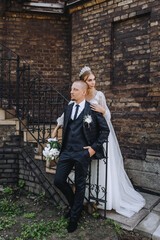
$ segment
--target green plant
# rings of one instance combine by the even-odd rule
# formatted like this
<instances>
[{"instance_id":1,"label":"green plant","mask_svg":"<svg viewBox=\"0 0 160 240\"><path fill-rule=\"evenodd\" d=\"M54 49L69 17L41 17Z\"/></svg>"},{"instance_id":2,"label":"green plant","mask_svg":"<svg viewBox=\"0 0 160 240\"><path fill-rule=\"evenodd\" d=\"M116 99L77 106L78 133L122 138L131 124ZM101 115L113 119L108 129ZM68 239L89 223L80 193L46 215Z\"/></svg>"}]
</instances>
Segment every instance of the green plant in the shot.
<instances>
[{"instance_id":1,"label":"green plant","mask_svg":"<svg viewBox=\"0 0 160 240\"><path fill-rule=\"evenodd\" d=\"M67 225L67 220L65 220L62 218L58 221L50 221L46 222L43 220L39 221L41 222L35 221L31 224L33 225L22 225L22 229L21 234L24 239L32 239L37 240L44 239L42 240L46 239L45 237L49 235L53 232L56 232L57 236L61 237L65 237L66 236L65 229Z\"/></svg>"},{"instance_id":2,"label":"green plant","mask_svg":"<svg viewBox=\"0 0 160 240\"><path fill-rule=\"evenodd\" d=\"M117 235L121 235L121 225L120 224L115 222L112 220L107 219L106 222L108 224L113 227L115 231L117 234Z\"/></svg>"},{"instance_id":3,"label":"green plant","mask_svg":"<svg viewBox=\"0 0 160 240\"><path fill-rule=\"evenodd\" d=\"M2 230L7 228L11 228L12 225L16 224L16 223L15 219L14 221L12 217L0 217L0 230Z\"/></svg>"},{"instance_id":4,"label":"green plant","mask_svg":"<svg viewBox=\"0 0 160 240\"><path fill-rule=\"evenodd\" d=\"M83 238L83 237L80 233L78 236L78 240L82 240Z\"/></svg>"},{"instance_id":5,"label":"green plant","mask_svg":"<svg viewBox=\"0 0 160 240\"><path fill-rule=\"evenodd\" d=\"M23 180L19 180L18 183L18 188L21 189L24 187L25 183Z\"/></svg>"},{"instance_id":6,"label":"green plant","mask_svg":"<svg viewBox=\"0 0 160 240\"><path fill-rule=\"evenodd\" d=\"M3 198L0 202L0 211L4 214L9 215L7 216L11 215L12 217L12 215L17 216L15 215L20 215L21 211L21 207L19 206L15 203L14 203L9 199L4 198L4 200Z\"/></svg>"},{"instance_id":7,"label":"green plant","mask_svg":"<svg viewBox=\"0 0 160 240\"><path fill-rule=\"evenodd\" d=\"M66 236L66 232L65 230L67 226L68 222L68 220L66 219L63 218L65 217L60 217L62 218L58 221L52 221L52 230L54 230L57 234L59 237L64 237Z\"/></svg>"},{"instance_id":8,"label":"green plant","mask_svg":"<svg viewBox=\"0 0 160 240\"><path fill-rule=\"evenodd\" d=\"M100 214L96 212L95 211L92 215L93 217L97 219L98 218L100 217Z\"/></svg>"},{"instance_id":9,"label":"green plant","mask_svg":"<svg viewBox=\"0 0 160 240\"><path fill-rule=\"evenodd\" d=\"M14 240L23 240L23 239L19 237L15 237L17 238L14 238Z\"/></svg>"},{"instance_id":10,"label":"green plant","mask_svg":"<svg viewBox=\"0 0 160 240\"><path fill-rule=\"evenodd\" d=\"M43 193L39 194L39 196L37 196L37 201L43 201L45 197L45 192L41 192Z\"/></svg>"},{"instance_id":11,"label":"green plant","mask_svg":"<svg viewBox=\"0 0 160 240\"><path fill-rule=\"evenodd\" d=\"M24 225L23 223L22 228L21 235L22 235L24 239L33 239L38 240L44 238L42 239L46 239L44 237L50 234L50 229L48 223L45 223L42 219L40 222L36 222L36 221L31 225Z\"/></svg>"},{"instance_id":12,"label":"green plant","mask_svg":"<svg viewBox=\"0 0 160 240\"><path fill-rule=\"evenodd\" d=\"M80 228L81 230L85 230L85 229L82 225Z\"/></svg>"},{"instance_id":13,"label":"green plant","mask_svg":"<svg viewBox=\"0 0 160 240\"><path fill-rule=\"evenodd\" d=\"M2 193L5 194L12 195L13 194L13 190L9 187L6 187L3 191Z\"/></svg>"},{"instance_id":14,"label":"green plant","mask_svg":"<svg viewBox=\"0 0 160 240\"><path fill-rule=\"evenodd\" d=\"M35 217L37 215L34 213L27 213L29 214L24 214L23 217L25 218L29 218L30 219Z\"/></svg>"}]
</instances>

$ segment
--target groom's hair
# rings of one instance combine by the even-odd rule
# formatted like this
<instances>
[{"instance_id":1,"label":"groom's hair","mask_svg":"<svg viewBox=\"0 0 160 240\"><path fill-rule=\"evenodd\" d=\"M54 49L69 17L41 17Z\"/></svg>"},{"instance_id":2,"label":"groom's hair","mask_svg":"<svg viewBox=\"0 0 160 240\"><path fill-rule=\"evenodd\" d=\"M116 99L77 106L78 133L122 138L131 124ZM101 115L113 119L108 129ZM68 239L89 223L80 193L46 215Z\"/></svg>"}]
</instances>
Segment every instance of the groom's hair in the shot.
<instances>
[{"instance_id":1,"label":"groom's hair","mask_svg":"<svg viewBox=\"0 0 160 240\"><path fill-rule=\"evenodd\" d=\"M76 83L80 83L83 89L87 91L88 90L88 86L87 83L82 80L76 80L72 83L78 82Z\"/></svg>"}]
</instances>

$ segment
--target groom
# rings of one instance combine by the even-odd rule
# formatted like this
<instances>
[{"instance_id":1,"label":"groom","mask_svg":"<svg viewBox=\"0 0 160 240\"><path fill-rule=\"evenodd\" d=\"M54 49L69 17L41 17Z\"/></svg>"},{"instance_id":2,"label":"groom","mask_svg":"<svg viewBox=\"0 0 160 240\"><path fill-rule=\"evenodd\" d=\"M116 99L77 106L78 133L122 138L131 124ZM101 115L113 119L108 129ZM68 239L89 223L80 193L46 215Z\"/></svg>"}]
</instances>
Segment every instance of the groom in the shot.
<instances>
[{"instance_id":1,"label":"groom","mask_svg":"<svg viewBox=\"0 0 160 240\"><path fill-rule=\"evenodd\" d=\"M105 119L100 113L91 110L89 102L86 101L85 98L88 86L84 81L76 81L72 84L71 91L71 100L76 101L73 103L68 105L64 113L64 121L62 141L62 146L56 173L54 183L56 187L58 187L68 200L70 206L70 210L68 214L70 220L67 228L68 232L72 232L76 230L79 217L82 209L85 192L85 188L87 173L88 166L90 162L92 156L94 155L98 158L104 158L103 148L103 144L107 139L109 133L109 129ZM75 187L76 189L74 194L70 185L66 182L67 178L74 165L75 169Z\"/></svg>"}]
</instances>

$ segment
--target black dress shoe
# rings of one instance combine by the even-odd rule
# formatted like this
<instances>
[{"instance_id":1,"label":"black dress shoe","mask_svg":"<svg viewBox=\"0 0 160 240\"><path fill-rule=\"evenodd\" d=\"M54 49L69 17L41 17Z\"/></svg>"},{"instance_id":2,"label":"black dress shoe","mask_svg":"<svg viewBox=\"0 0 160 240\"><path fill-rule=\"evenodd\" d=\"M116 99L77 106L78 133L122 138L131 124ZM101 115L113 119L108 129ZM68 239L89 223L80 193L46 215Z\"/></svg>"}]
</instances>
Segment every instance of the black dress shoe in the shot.
<instances>
[{"instance_id":1,"label":"black dress shoe","mask_svg":"<svg viewBox=\"0 0 160 240\"><path fill-rule=\"evenodd\" d=\"M68 233L72 233L73 232L77 229L77 224L78 226L77 221L73 220L74 219L70 219L67 229L68 231Z\"/></svg>"}]
</instances>

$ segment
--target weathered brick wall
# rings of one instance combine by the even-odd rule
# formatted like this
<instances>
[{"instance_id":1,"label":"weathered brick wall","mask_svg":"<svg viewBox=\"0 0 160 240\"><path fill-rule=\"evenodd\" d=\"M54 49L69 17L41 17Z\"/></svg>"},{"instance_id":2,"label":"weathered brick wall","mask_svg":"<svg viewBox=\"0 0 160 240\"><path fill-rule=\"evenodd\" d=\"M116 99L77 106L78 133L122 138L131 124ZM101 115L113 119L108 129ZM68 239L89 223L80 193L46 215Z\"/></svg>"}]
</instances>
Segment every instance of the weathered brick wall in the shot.
<instances>
[{"instance_id":1,"label":"weathered brick wall","mask_svg":"<svg viewBox=\"0 0 160 240\"><path fill-rule=\"evenodd\" d=\"M16 184L18 181L18 174L19 170L18 165L19 167L18 160L18 154L13 151L13 148L0 148L0 184Z\"/></svg>"},{"instance_id":2,"label":"weathered brick wall","mask_svg":"<svg viewBox=\"0 0 160 240\"><path fill-rule=\"evenodd\" d=\"M1 125L0 130L2 136L0 140L0 184L15 184L18 182L19 166L19 136L11 135L13 136L9 135L12 133L13 135L15 127L3 126L2 126Z\"/></svg>"},{"instance_id":3,"label":"weathered brick wall","mask_svg":"<svg viewBox=\"0 0 160 240\"><path fill-rule=\"evenodd\" d=\"M20 154L19 157L19 180L25 181L23 182L25 183L24 187L26 191L36 194L40 194L44 192L44 190L39 182L39 181L35 175L35 174L25 160ZM45 173L45 170L44 171Z\"/></svg>"},{"instance_id":4,"label":"weathered brick wall","mask_svg":"<svg viewBox=\"0 0 160 240\"><path fill-rule=\"evenodd\" d=\"M97 83L97 88L105 93L108 105L112 114L112 120L117 136L125 157L133 157L144 160L146 148L159 148L160 135L159 120L159 112L160 108L159 103L160 97L159 78L159 58L160 54L158 37L160 27L159 23L160 9L159 1L147 0L140 1L136 0L117 0L113 1L90 1L82 6L76 7L70 10L72 17L72 80L77 79L81 68L85 65L89 65L96 76Z\"/></svg>"},{"instance_id":5,"label":"weathered brick wall","mask_svg":"<svg viewBox=\"0 0 160 240\"><path fill-rule=\"evenodd\" d=\"M81 68L85 65L89 65L95 74L96 78L97 89L102 90L106 96L106 100L112 115L112 121L124 158L127 159L125 167L128 169L128 174L136 185L147 187L147 179L154 179L148 188L160 192L158 184L160 176L154 169L149 168L145 162L146 153L147 149L159 149L160 137L160 76L159 72L160 66L159 62L160 54L160 44L159 40L160 24L160 5L158 0L145 0L141 1L135 0L111 0L107 1L101 0L96 1L92 0L85 4L77 6L73 6L70 10L72 21L72 81L79 78L78 75ZM134 165L134 159L137 159Z\"/></svg>"},{"instance_id":6,"label":"weathered brick wall","mask_svg":"<svg viewBox=\"0 0 160 240\"><path fill-rule=\"evenodd\" d=\"M0 3L0 44L1 42L5 45L10 48L25 59L31 66L33 68L44 76L47 81L51 83L58 89L63 89L67 87L70 81L70 26L68 18L66 16L50 14L32 13L26 13L20 8L22 7L19 3L11 8L7 8L7 10L2 11L2 3Z\"/></svg>"}]
</instances>

